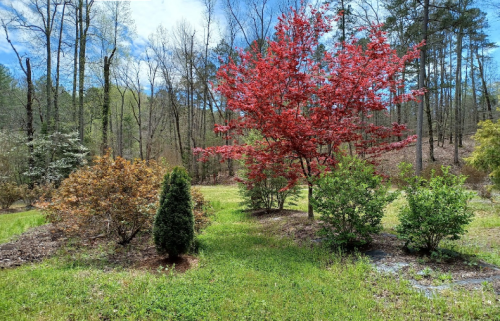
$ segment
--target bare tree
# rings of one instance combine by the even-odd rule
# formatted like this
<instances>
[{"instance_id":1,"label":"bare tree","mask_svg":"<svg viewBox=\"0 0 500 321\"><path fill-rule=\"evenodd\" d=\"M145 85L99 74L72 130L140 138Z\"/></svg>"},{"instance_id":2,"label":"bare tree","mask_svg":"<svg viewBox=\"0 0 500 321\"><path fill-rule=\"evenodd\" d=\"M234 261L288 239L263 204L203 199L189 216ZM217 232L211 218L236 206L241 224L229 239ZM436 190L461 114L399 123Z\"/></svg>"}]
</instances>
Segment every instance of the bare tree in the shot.
<instances>
[{"instance_id":1,"label":"bare tree","mask_svg":"<svg viewBox=\"0 0 500 321\"><path fill-rule=\"evenodd\" d=\"M18 60L19 65L26 77L27 85L27 96L25 108L26 110L26 128L28 151L29 152L28 159L28 167L30 172L34 166L33 152L34 150L32 142L34 137L33 116L33 107L34 91L32 79L32 74L30 60L29 58L25 58L26 68L23 65L22 61L23 59L10 39L9 36L7 25L2 18L1 22L5 33L6 39L15 53ZM34 187L30 181L30 188Z\"/></svg>"},{"instance_id":2,"label":"bare tree","mask_svg":"<svg viewBox=\"0 0 500 321\"><path fill-rule=\"evenodd\" d=\"M85 76L86 54L86 49L88 37L88 32L90 27L92 8L95 0L78 0L78 5L77 9L78 15L78 29L79 33L78 37L79 43L79 65L78 63L79 70L78 85L79 89L78 116L78 125L80 142L84 140L84 129L85 125L84 118L84 96Z\"/></svg>"}]
</instances>

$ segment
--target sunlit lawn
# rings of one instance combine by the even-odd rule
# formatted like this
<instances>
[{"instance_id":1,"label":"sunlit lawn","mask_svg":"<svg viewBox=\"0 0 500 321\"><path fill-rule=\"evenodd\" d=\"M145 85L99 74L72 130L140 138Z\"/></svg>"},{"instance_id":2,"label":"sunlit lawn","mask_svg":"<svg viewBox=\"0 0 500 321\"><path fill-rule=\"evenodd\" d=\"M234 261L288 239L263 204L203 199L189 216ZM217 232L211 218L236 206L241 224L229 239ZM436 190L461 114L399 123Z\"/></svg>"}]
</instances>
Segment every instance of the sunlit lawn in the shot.
<instances>
[{"instance_id":1,"label":"sunlit lawn","mask_svg":"<svg viewBox=\"0 0 500 321\"><path fill-rule=\"evenodd\" d=\"M24 212L8 214L0 214L0 244L3 243L8 242L13 236L18 235L24 232L29 228L41 225L45 223L45 219L41 212L34 210Z\"/></svg>"},{"instance_id":2,"label":"sunlit lawn","mask_svg":"<svg viewBox=\"0 0 500 321\"><path fill-rule=\"evenodd\" d=\"M411 287L408 282L374 272L365 259L342 257L325 249L309 246L299 247L288 239L282 239L263 233L262 225L239 209L240 200L235 186L201 187L205 196L214 203L215 211L214 221L200 237L199 266L183 274L162 275L139 270L117 268L109 270L89 259L85 249L48 259L41 263L0 271L0 320L248 320L439 320L496 319L500 308L492 292L447 292L431 300ZM305 210L305 202L301 202L298 208Z\"/></svg>"}]
</instances>

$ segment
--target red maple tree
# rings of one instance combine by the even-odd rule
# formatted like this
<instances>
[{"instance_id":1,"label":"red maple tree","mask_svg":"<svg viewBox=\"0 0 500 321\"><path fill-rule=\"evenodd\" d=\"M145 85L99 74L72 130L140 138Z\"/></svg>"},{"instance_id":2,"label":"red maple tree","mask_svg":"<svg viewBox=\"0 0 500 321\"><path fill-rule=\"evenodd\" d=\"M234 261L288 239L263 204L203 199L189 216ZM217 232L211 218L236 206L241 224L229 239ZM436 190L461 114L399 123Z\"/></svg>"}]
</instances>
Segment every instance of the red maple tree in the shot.
<instances>
[{"instance_id":1,"label":"red maple tree","mask_svg":"<svg viewBox=\"0 0 500 321\"><path fill-rule=\"evenodd\" d=\"M275 40L268 40L266 53L261 54L254 50L239 52L240 63L232 61L221 67L217 74L219 83L217 89L227 100L227 108L235 112L240 117L223 125L215 125L215 131L230 135L234 140L233 145L217 146L193 151L202 155L201 159L218 154L226 158L238 159L243 156L249 171L249 179L264 178L264 171L272 166L276 175L285 175L291 187L301 176L307 180L309 187L309 201L312 197L313 179L323 172L334 168L342 145L349 144L357 154L372 158L385 151L403 147L414 139L413 135L395 144L389 139L394 136L402 136L406 126L394 123L389 127L374 124L369 120L377 111L386 111L389 105L417 99L423 92L415 91L402 95L397 95L397 88L404 85L398 76L403 70L406 62L419 57L418 46L400 58L390 46L378 24L368 28L368 42L364 47L354 38L347 42L335 45L332 51L319 50L319 39L330 31L332 19L326 16L326 6L318 10L303 8L279 19L276 29ZM257 130L262 138L251 144L246 144L238 140L250 130ZM313 209L309 202L309 217L313 217ZM272 164L287 164L280 167Z\"/></svg>"}]
</instances>

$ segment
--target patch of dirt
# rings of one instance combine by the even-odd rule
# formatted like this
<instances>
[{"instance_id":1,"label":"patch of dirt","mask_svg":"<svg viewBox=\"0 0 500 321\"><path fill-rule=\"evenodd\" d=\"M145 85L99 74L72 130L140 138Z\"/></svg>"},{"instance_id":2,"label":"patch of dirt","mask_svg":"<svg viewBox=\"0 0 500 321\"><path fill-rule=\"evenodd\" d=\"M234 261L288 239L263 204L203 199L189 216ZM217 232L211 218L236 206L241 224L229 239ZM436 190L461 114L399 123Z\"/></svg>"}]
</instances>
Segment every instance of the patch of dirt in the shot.
<instances>
[{"instance_id":1,"label":"patch of dirt","mask_svg":"<svg viewBox=\"0 0 500 321\"><path fill-rule=\"evenodd\" d=\"M198 260L196 257L189 255L184 255L174 259L168 257L166 258L162 256L157 255L149 258L143 261L139 262L136 268L141 269L148 270L152 272L167 274L174 270L179 273L183 273L192 268L198 266Z\"/></svg>"},{"instance_id":2,"label":"patch of dirt","mask_svg":"<svg viewBox=\"0 0 500 321\"><path fill-rule=\"evenodd\" d=\"M0 269L19 266L26 263L35 262L39 261L46 257L52 256L60 246L65 239L62 233L54 228L51 223L38 227L32 228L27 231L14 240L8 243L0 244Z\"/></svg>"},{"instance_id":3,"label":"patch of dirt","mask_svg":"<svg viewBox=\"0 0 500 321\"><path fill-rule=\"evenodd\" d=\"M453 285L471 289L481 288L487 283L500 296L500 268L480 261L473 257L463 255L454 251L443 250L441 260L431 260L428 254L415 252L411 253L404 249L404 242L395 235L387 233L381 233L373 236L373 242L359 251L368 257L376 269L381 272L394 273L411 281L414 286L430 295L431 292L446 289ZM321 220L309 220L305 212L284 210L267 213L260 211L255 211L251 214L261 223L265 232L280 237L288 237L293 239L297 244L305 246L315 246L321 243L322 239L316 234L321 228Z\"/></svg>"},{"instance_id":4,"label":"patch of dirt","mask_svg":"<svg viewBox=\"0 0 500 321\"><path fill-rule=\"evenodd\" d=\"M316 242L320 241L316 233L320 230L322 221L318 220L311 220L307 217L307 213L305 212L293 210L274 210L267 212L264 210L256 210L251 212L251 216L256 217L263 226L265 233L291 238L300 245L302 245L311 241Z\"/></svg>"},{"instance_id":5,"label":"patch of dirt","mask_svg":"<svg viewBox=\"0 0 500 321\"><path fill-rule=\"evenodd\" d=\"M74 256L79 260L91 265L103 266L107 270L117 267L139 270L145 270L156 273L169 273L174 270L178 273L182 273L198 265L198 259L191 255L183 255L173 260L165 256L158 255L149 232L137 235L128 246L120 246L115 242L104 238L84 239L70 247L66 248L67 239L61 231L55 229L51 223L42 226L31 228L11 242L0 245L0 269L20 266L24 264L40 261L53 255L61 248L65 251L60 255ZM79 257L81 253L85 253L85 258Z\"/></svg>"},{"instance_id":6,"label":"patch of dirt","mask_svg":"<svg viewBox=\"0 0 500 321\"><path fill-rule=\"evenodd\" d=\"M454 145L449 143L448 139L445 141L444 146L437 146L437 141L434 141L434 155L436 162L429 161L429 145L428 138L424 138L422 143L423 167L424 169L431 164L450 166L453 173L458 173L460 170L460 166L464 164L463 159L469 156L474 149L475 143L471 136L465 136L463 139L463 147L460 147L458 151L460 162L459 167L453 163L454 157ZM412 143L402 149L387 152L381 155L377 168L382 173L389 176L395 176L399 173L398 166L402 161L415 165L416 153L415 143Z\"/></svg>"},{"instance_id":7,"label":"patch of dirt","mask_svg":"<svg viewBox=\"0 0 500 321\"><path fill-rule=\"evenodd\" d=\"M494 291L500 295L500 268L496 266L480 261L470 256L466 256L456 252L447 250L442 250L443 257L439 260L432 260L428 254L416 252L411 253L403 249L404 242L400 240L394 235L385 233L373 236L373 241L365 253L372 261L376 268L380 271L392 273L400 273L403 278L411 280L415 287L425 290L440 290L446 288L450 285L464 286L466 288L477 288L482 286L484 281L490 283Z\"/></svg>"},{"instance_id":8,"label":"patch of dirt","mask_svg":"<svg viewBox=\"0 0 500 321\"><path fill-rule=\"evenodd\" d=\"M21 212L29 210L27 207L13 207L15 208L1 209L0 210L0 215L3 214L9 214Z\"/></svg>"},{"instance_id":9,"label":"patch of dirt","mask_svg":"<svg viewBox=\"0 0 500 321\"><path fill-rule=\"evenodd\" d=\"M162 273L166 274L170 273L174 270L179 273L183 273L192 268L198 266L198 259L194 256L186 254L174 259L170 258L166 255L159 255L156 250L153 240L149 232L144 232L137 235L128 245L124 246L116 244L116 242L101 238L90 240L82 244L89 253L89 263L92 264L92 261L99 257L104 257L107 268L118 267L135 270L144 270L156 273Z\"/></svg>"}]
</instances>

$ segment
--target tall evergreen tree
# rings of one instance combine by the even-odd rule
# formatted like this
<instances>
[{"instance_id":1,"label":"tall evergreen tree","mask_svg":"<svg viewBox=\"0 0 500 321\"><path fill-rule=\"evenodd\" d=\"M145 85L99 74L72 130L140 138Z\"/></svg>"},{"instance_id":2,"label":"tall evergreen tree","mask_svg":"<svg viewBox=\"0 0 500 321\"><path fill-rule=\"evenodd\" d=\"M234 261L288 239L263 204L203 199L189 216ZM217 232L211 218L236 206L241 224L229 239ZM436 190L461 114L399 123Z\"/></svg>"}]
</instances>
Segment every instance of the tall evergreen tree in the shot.
<instances>
[{"instance_id":1,"label":"tall evergreen tree","mask_svg":"<svg viewBox=\"0 0 500 321\"><path fill-rule=\"evenodd\" d=\"M188 174L184 168L179 167L175 167L172 172L165 175L160 198L160 204L154 222L153 230L154 242L159 253L168 253L170 258L175 258L189 250L194 238L194 221L190 190L190 179Z\"/></svg>"}]
</instances>

